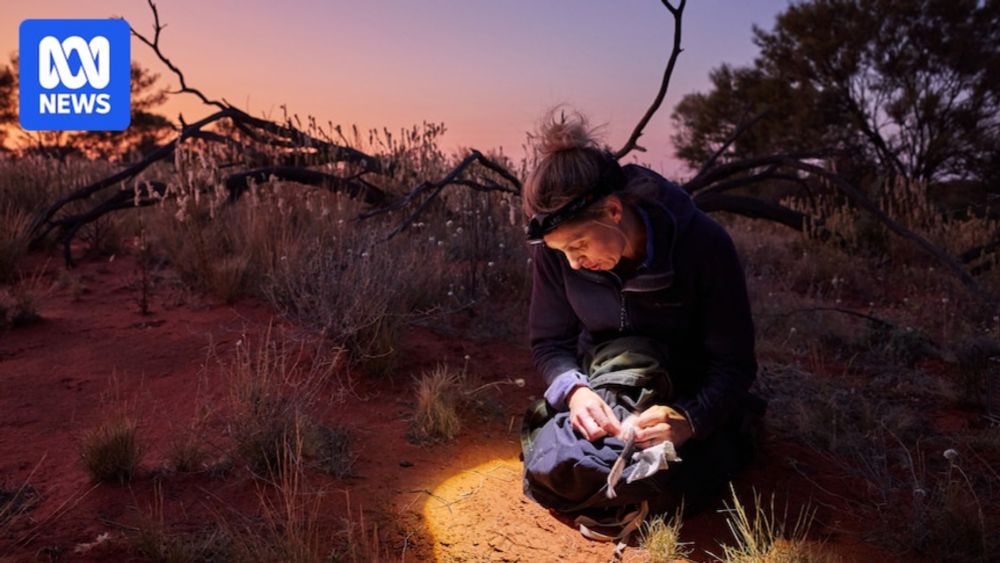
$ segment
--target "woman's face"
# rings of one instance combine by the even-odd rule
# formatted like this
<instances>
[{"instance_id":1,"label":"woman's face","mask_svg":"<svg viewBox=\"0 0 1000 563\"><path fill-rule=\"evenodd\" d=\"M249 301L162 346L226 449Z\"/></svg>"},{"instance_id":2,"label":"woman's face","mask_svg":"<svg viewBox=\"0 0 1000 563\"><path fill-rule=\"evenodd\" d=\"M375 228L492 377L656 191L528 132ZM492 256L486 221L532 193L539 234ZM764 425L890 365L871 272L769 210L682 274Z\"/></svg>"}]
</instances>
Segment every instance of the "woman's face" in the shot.
<instances>
[{"instance_id":1,"label":"woman's face","mask_svg":"<svg viewBox=\"0 0 1000 563\"><path fill-rule=\"evenodd\" d=\"M600 218L562 225L545 235L543 240L548 247L558 250L564 253L573 269L610 270L616 266L625 252L626 240L621 228L621 209L620 205L608 205Z\"/></svg>"}]
</instances>

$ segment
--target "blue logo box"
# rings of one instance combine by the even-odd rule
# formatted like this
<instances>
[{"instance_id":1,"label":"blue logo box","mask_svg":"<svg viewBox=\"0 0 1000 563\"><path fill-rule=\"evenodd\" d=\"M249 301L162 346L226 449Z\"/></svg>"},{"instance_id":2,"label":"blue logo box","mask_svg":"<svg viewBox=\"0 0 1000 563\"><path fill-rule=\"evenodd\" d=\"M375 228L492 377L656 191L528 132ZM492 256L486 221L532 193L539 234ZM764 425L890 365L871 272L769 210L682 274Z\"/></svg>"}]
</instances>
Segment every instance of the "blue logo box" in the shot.
<instances>
[{"instance_id":1,"label":"blue logo box","mask_svg":"<svg viewBox=\"0 0 1000 563\"><path fill-rule=\"evenodd\" d=\"M19 31L19 116L21 125L25 130L46 131L96 131L120 131L129 127L131 85L130 28L123 19L32 19L22 21Z\"/></svg>"}]
</instances>

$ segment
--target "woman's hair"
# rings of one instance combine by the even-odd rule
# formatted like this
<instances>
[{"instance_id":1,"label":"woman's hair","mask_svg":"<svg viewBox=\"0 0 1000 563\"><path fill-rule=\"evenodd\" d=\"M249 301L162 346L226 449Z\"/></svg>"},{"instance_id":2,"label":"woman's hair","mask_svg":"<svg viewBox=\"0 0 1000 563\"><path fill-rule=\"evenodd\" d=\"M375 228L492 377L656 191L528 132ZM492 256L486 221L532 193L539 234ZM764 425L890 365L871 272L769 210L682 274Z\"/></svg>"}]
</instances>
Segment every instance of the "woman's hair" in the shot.
<instances>
[{"instance_id":1,"label":"woman's hair","mask_svg":"<svg viewBox=\"0 0 1000 563\"><path fill-rule=\"evenodd\" d=\"M586 117L575 111L565 112L557 106L547 112L539 128L538 163L526 182L522 195L523 210L529 217L539 213L549 213L560 208L571 200L593 188L596 184L608 157L598 144L596 128L590 128ZM603 210L600 204L585 209L576 220L583 220L599 216Z\"/></svg>"}]
</instances>

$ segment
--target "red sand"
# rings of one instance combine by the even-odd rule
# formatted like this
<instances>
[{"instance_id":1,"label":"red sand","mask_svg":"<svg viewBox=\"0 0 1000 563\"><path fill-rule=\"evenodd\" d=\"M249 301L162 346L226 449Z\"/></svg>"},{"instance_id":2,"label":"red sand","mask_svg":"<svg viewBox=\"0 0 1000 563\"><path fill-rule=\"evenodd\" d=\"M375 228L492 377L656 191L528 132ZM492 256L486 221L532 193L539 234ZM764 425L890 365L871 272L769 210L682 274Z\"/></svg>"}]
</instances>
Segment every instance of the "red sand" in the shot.
<instances>
[{"instance_id":1,"label":"red sand","mask_svg":"<svg viewBox=\"0 0 1000 563\"><path fill-rule=\"evenodd\" d=\"M244 331L261 332L274 315L267 306L246 301L229 307L166 283L154 289L151 317L137 313L134 260L120 258L112 262L87 262L69 273L90 288L75 301L71 288L55 289L39 301L40 323L0 334L0 477L15 485L27 480L42 495L38 507L0 536L0 560L21 561L64 557L72 561L137 560L124 536L154 512L154 476L161 476L164 520L188 530L217 521L234 510L256 515L258 484L241 467L218 477L205 472L175 476L161 470L168 441L192 422L198 403L220 404L224 394L217 369L206 358L211 341L224 359ZM375 524L390 558L412 561L605 561L612 555L612 545L589 541L522 495L518 437L521 412L542 390L533 374L526 345L449 338L426 328L415 328L405 338L398 374L386 381L354 380L359 400L329 405L322 417L327 422L343 422L354 427L359 455L354 476L340 479L317 474L310 482L328 491L322 510L322 524L336 535L349 511L355 523ZM778 507L790 498L791 514L808 499L822 503L811 535L848 561L894 560L853 538L861 524L851 518L843 500L812 485L810 479L833 491L849 489L849 484L824 471L823 462L799 447L771 443L769 462L759 462L737 485L740 491L776 492ZM501 386L495 393L499 414L482 418L470 414L458 439L446 444L414 445L405 438L412 409L411 376L443 360L460 367L468 354L485 381L525 376L528 387ZM77 445L81 434L123 399L140 415L140 434L150 448L140 473L130 486L92 485L79 464ZM721 553L718 542L730 538L722 515L709 511L685 522L683 538L695 542L697 560L708 559L701 549ZM227 443L218 424L208 440L222 450ZM645 561L643 550L633 546L626 551L626 561ZM47 278L58 279L61 266L49 263ZM112 377L116 377L119 400L109 398ZM109 539L89 550L82 546L104 535ZM797 470L787 460L792 457L798 460ZM201 373L207 385L199 392Z\"/></svg>"}]
</instances>

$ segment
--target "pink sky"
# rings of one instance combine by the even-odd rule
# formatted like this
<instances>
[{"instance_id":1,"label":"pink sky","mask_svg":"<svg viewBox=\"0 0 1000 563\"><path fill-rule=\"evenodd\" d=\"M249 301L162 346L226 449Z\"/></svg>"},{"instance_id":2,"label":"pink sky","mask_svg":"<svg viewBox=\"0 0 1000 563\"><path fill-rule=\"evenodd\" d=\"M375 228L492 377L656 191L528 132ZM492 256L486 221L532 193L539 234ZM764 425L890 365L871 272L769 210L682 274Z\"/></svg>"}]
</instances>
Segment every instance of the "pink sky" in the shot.
<instances>
[{"instance_id":1,"label":"pink sky","mask_svg":"<svg viewBox=\"0 0 1000 563\"><path fill-rule=\"evenodd\" d=\"M594 123L607 123L607 143L620 148L656 93L672 41L672 18L658 0L515 0L492 2L478 0L372 1L360 2L310 0L296 2L161 0L158 5L163 24L162 49L185 73L188 83L215 98L223 98L254 113L280 117L280 104L303 117L313 115L322 123L396 129L425 121L444 122L449 130L442 140L444 148L473 147L483 150L502 146L507 154L519 159L526 131L531 130L546 108L563 101L589 115ZM684 174L683 166L672 156L670 111L683 94L706 89L708 71L722 63L746 64L757 52L750 39L753 23L770 29L775 15L787 5L787 0L736 1L730 0L690 0L685 12L684 47L666 100L640 142L650 150L637 158L670 176ZM145 0L32 0L7 0L0 5L0 54L16 53L18 24L26 18L93 18L121 16L140 32L152 33L152 17ZM174 120L179 112L190 122L210 111L192 96L174 96L161 111ZM133 39L133 59L161 75L163 84L176 85L174 78L146 46Z\"/></svg>"}]
</instances>

